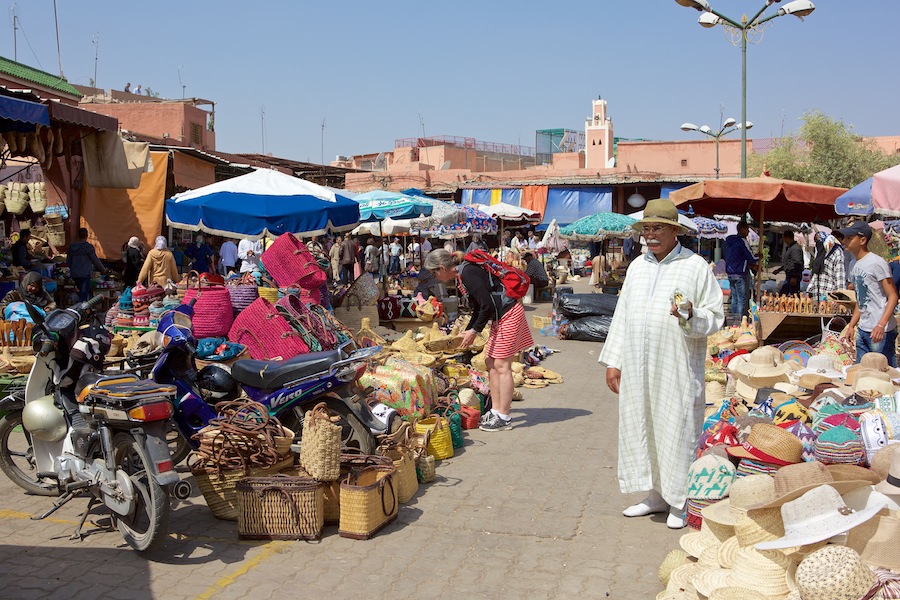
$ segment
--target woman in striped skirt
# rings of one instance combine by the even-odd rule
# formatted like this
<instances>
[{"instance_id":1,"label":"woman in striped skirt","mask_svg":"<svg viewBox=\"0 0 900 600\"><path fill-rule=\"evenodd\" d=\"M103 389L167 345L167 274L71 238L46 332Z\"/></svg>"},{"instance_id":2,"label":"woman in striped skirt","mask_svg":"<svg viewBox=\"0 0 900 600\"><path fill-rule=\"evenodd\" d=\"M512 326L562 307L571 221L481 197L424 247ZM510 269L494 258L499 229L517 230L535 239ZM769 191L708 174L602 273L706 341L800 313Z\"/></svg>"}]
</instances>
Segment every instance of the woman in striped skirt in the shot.
<instances>
[{"instance_id":1,"label":"woman in striped skirt","mask_svg":"<svg viewBox=\"0 0 900 600\"><path fill-rule=\"evenodd\" d=\"M462 346L467 347L472 344L476 336L488 323L492 322L486 349L486 364L488 368L492 403L491 413L482 422L480 429L487 431L500 431L512 428L510 414L514 385L511 366L516 354L534 344L521 302L506 297L501 283L497 281L484 269L478 265L465 262L461 252L451 253L443 249L436 249L427 255L424 266L445 284L457 278L459 290L468 297L473 312L468 329L464 332Z\"/></svg>"}]
</instances>

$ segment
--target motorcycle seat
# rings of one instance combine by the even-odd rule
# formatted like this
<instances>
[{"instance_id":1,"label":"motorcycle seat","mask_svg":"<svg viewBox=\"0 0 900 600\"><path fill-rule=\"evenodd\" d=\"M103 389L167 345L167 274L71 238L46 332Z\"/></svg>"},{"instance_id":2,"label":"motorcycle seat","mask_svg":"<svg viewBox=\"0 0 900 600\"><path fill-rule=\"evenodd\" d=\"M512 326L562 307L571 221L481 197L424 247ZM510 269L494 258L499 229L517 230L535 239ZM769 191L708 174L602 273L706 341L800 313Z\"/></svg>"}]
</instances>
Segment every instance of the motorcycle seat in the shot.
<instances>
[{"instance_id":1,"label":"motorcycle seat","mask_svg":"<svg viewBox=\"0 0 900 600\"><path fill-rule=\"evenodd\" d=\"M300 355L285 361L270 361L243 359L235 361L231 367L231 373L235 380L243 384L260 389L275 389L280 388L293 381L326 372L336 362L340 361L342 357L339 350L331 350Z\"/></svg>"}]
</instances>

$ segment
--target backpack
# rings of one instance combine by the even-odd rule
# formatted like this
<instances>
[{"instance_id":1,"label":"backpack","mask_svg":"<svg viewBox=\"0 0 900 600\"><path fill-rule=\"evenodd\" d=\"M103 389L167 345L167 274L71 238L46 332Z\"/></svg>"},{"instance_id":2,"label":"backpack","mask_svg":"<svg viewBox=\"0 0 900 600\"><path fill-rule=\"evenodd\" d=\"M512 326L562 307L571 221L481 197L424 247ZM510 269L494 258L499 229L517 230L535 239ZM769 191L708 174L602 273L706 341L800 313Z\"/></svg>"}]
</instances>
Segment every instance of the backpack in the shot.
<instances>
[{"instance_id":1,"label":"backpack","mask_svg":"<svg viewBox=\"0 0 900 600\"><path fill-rule=\"evenodd\" d=\"M530 285L530 279L524 272L495 258L483 250L474 250L463 257L466 262L480 266L501 283L505 294L509 299L516 300L523 298L526 294Z\"/></svg>"}]
</instances>

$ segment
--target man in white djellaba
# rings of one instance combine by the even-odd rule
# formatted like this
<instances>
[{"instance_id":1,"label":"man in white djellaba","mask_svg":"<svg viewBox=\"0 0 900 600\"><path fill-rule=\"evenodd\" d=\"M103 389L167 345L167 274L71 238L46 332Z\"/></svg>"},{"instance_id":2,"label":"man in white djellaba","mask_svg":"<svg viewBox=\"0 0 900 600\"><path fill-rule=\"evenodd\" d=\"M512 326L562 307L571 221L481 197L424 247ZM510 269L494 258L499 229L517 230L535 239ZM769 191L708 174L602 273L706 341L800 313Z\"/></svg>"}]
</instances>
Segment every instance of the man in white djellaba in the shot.
<instances>
[{"instance_id":1,"label":"man in white djellaba","mask_svg":"<svg viewBox=\"0 0 900 600\"><path fill-rule=\"evenodd\" d=\"M680 244L676 236L684 232L674 205L668 198L648 201L643 219L631 226L646 239L647 253L630 264L599 362L607 365L606 382L610 390L619 395L618 448L618 477L622 494L641 492L649 494L644 500L625 509L622 514L630 518L668 511L667 526L674 529L683 528L689 466L694 458L704 414L706 338L720 329L724 320L722 292L706 261Z\"/></svg>"}]
</instances>

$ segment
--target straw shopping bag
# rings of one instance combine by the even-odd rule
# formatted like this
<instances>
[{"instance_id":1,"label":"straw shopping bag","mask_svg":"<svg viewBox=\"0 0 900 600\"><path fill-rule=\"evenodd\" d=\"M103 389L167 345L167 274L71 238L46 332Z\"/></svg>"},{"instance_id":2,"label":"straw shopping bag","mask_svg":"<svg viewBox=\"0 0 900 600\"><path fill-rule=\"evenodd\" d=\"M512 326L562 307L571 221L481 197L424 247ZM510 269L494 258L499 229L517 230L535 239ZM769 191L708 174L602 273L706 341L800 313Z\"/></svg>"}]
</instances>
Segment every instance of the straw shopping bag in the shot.
<instances>
[{"instance_id":1,"label":"straw shopping bag","mask_svg":"<svg viewBox=\"0 0 900 600\"><path fill-rule=\"evenodd\" d=\"M464 447L464 439L462 433L462 421L459 404L450 402L452 401L446 397L440 397L436 403L434 409L434 413L442 416L448 421L451 436L452 446L455 449Z\"/></svg>"},{"instance_id":2,"label":"straw shopping bag","mask_svg":"<svg viewBox=\"0 0 900 600\"><path fill-rule=\"evenodd\" d=\"M252 358L259 360L288 359L298 355L308 353L308 348L302 338L265 298L258 298L239 314L228 333L228 339L246 346Z\"/></svg>"},{"instance_id":3,"label":"straw shopping bag","mask_svg":"<svg viewBox=\"0 0 900 600\"><path fill-rule=\"evenodd\" d=\"M430 431L430 438L427 445L427 454L434 457L437 460L452 458L454 454L452 439L448 420L438 415L433 415L423 419L416 421L414 426L417 432L422 433L426 431Z\"/></svg>"},{"instance_id":4,"label":"straw shopping bag","mask_svg":"<svg viewBox=\"0 0 900 600\"><path fill-rule=\"evenodd\" d=\"M362 327L362 320L368 317L371 325L376 326L380 324L379 319L377 305L366 305L360 297L354 294L347 293L344 297L341 306L334 306L334 316L347 328L352 332L359 331Z\"/></svg>"},{"instance_id":5,"label":"straw shopping bag","mask_svg":"<svg viewBox=\"0 0 900 600\"><path fill-rule=\"evenodd\" d=\"M260 277L260 283L257 290L259 296L264 298L272 304L276 303L279 298L279 289L274 281L266 277Z\"/></svg>"},{"instance_id":6,"label":"straw shopping bag","mask_svg":"<svg viewBox=\"0 0 900 600\"><path fill-rule=\"evenodd\" d=\"M280 474L272 477L255 477L242 479L236 485L239 539L255 540L319 540L324 524L324 488L313 478Z\"/></svg>"},{"instance_id":7,"label":"straw shopping bag","mask_svg":"<svg viewBox=\"0 0 900 600\"><path fill-rule=\"evenodd\" d=\"M326 280L326 274L320 267L317 261L302 242L291 233L287 233L278 237L261 256L261 260L266 269L272 276L280 287L288 287L294 284L298 284L302 287L308 289L319 288Z\"/></svg>"},{"instance_id":8,"label":"straw shopping bag","mask_svg":"<svg viewBox=\"0 0 900 600\"><path fill-rule=\"evenodd\" d=\"M352 470L341 483L340 492L340 513L339 536L355 539L368 539L375 535L379 530L396 518L399 506L396 485L396 468L392 465L369 466L357 471Z\"/></svg>"},{"instance_id":9,"label":"straw shopping bag","mask_svg":"<svg viewBox=\"0 0 900 600\"><path fill-rule=\"evenodd\" d=\"M320 402L311 410L306 412L304 419L301 441L300 464L312 477L320 481L333 481L340 478L341 447L341 438L342 428L336 424L338 417L331 415L325 402Z\"/></svg>"},{"instance_id":10,"label":"straw shopping bag","mask_svg":"<svg viewBox=\"0 0 900 600\"><path fill-rule=\"evenodd\" d=\"M194 306L193 331L196 338L215 337L221 337L227 335L232 325L234 316L231 301L231 297L225 286L212 284L198 276L196 287L189 287L185 292L183 303L189 304L191 300L196 299Z\"/></svg>"},{"instance_id":11,"label":"straw shopping bag","mask_svg":"<svg viewBox=\"0 0 900 600\"><path fill-rule=\"evenodd\" d=\"M255 280L250 273L245 273L242 277L227 285L234 314L236 315L248 306L259 296L258 289Z\"/></svg>"},{"instance_id":12,"label":"straw shopping bag","mask_svg":"<svg viewBox=\"0 0 900 600\"><path fill-rule=\"evenodd\" d=\"M399 503L406 503L414 497L418 490L418 482L415 461L412 450L405 444L400 442L381 445L377 450L377 454L391 459L396 470L396 484Z\"/></svg>"}]
</instances>

